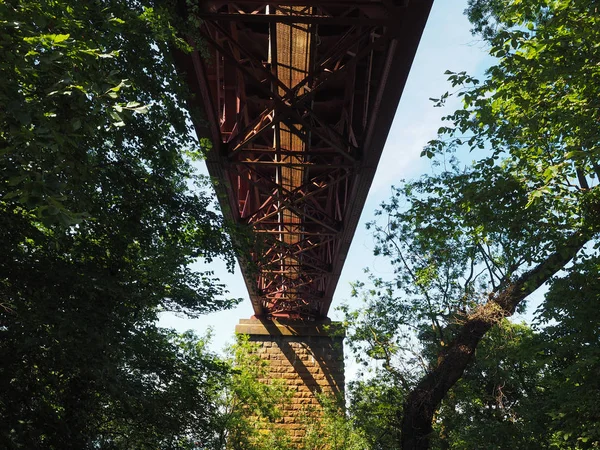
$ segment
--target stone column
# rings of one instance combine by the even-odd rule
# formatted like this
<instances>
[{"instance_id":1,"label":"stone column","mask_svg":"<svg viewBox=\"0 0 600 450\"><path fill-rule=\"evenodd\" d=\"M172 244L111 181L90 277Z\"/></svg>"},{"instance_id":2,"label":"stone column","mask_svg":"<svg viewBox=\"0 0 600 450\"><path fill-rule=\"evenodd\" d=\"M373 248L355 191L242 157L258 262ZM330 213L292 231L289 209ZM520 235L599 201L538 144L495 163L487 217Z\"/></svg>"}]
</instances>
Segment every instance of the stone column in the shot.
<instances>
[{"instance_id":1,"label":"stone column","mask_svg":"<svg viewBox=\"0 0 600 450\"><path fill-rule=\"evenodd\" d=\"M286 408L282 422L279 426L286 429L297 442L306 434L301 418L307 409L319 409L319 403L316 397L318 393L343 396L344 383L343 335L339 324L330 322L279 321L248 319L240 321L236 328L236 333L249 335L249 341L259 345L258 351L262 358L269 361L269 378L274 379L283 379L293 393L291 404Z\"/></svg>"}]
</instances>

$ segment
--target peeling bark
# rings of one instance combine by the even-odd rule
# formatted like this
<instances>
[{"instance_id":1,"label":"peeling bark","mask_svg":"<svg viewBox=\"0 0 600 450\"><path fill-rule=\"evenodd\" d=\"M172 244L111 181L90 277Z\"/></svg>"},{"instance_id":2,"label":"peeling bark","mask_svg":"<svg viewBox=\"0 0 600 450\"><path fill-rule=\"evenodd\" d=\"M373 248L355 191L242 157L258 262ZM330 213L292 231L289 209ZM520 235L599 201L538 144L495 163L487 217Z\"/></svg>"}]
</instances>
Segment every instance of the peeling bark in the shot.
<instances>
[{"instance_id":1,"label":"peeling bark","mask_svg":"<svg viewBox=\"0 0 600 450\"><path fill-rule=\"evenodd\" d=\"M580 232L572 235L562 247L537 266L524 274L508 286L502 287L490 294L488 302L469 314L453 341L439 355L436 367L419 381L416 387L409 394L404 405L401 429L401 450L428 450L434 413L447 393L462 376L475 351L478 344L488 330L504 318L511 316L522 301L564 267L591 238L593 233Z\"/></svg>"}]
</instances>

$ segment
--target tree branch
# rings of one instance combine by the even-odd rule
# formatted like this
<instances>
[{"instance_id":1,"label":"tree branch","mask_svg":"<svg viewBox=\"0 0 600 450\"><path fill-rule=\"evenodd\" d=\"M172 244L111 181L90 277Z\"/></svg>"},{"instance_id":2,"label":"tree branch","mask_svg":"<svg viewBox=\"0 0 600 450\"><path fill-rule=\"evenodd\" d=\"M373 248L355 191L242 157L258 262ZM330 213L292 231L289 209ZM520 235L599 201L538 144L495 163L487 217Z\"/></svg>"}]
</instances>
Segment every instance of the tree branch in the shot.
<instances>
[{"instance_id":1,"label":"tree branch","mask_svg":"<svg viewBox=\"0 0 600 450\"><path fill-rule=\"evenodd\" d=\"M523 274L512 283L490 294L487 302L469 314L454 339L439 355L436 367L422 379L408 396L405 403L402 427L401 446L403 450L425 450L429 448L429 436L432 431L432 422L434 414L446 394L462 376L475 351L476 347L487 331L505 317L511 316L522 301L564 267L595 234L590 230L576 232L556 251L535 267Z\"/></svg>"}]
</instances>

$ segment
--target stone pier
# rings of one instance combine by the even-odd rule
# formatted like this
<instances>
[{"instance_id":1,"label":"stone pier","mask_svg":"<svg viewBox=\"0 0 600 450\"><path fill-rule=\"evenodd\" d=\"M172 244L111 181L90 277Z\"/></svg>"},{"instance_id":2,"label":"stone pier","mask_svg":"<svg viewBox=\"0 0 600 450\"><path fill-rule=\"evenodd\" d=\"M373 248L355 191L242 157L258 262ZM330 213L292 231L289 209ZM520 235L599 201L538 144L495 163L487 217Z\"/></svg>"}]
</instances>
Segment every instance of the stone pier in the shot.
<instances>
[{"instance_id":1,"label":"stone pier","mask_svg":"<svg viewBox=\"0 0 600 450\"><path fill-rule=\"evenodd\" d=\"M344 385L343 333L339 324L330 322L280 321L249 319L240 321L236 328L236 333L249 335L249 341L259 345L258 351L262 358L269 361L269 378L274 379L283 379L293 393L291 402L286 408L282 422L279 426L286 429L296 440L301 440L305 432L304 426L301 419L307 409L319 410L318 393L343 396Z\"/></svg>"}]
</instances>

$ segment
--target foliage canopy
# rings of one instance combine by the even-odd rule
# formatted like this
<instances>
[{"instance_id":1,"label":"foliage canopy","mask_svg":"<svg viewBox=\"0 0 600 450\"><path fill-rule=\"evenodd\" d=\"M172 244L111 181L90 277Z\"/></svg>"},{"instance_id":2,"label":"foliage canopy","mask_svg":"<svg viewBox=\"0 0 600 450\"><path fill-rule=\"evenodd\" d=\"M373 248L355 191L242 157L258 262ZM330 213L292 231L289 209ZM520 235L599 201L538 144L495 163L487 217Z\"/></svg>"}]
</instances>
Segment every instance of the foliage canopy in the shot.
<instances>
[{"instance_id":1,"label":"foliage canopy","mask_svg":"<svg viewBox=\"0 0 600 450\"><path fill-rule=\"evenodd\" d=\"M476 34L484 40L496 62L480 81L465 73L447 73L455 91L432 100L441 107L452 94L461 97L464 107L445 117L446 123L421 154L435 160L435 172L395 188L392 197L380 210L382 219L371 225L377 242L376 252L389 257L395 269L392 280L372 276L369 283L358 283L356 292L366 300L366 307L356 312L347 311L356 346L379 360L405 404L395 412L402 429L397 430L402 449L490 447L490 435L503 436L495 448L593 448L598 445L596 433L598 395L583 399L566 384L564 393L574 400L572 404L557 387L572 376L584 396L598 392L593 375L599 370L597 353L587 351L598 346L597 315L590 314L591 323L576 311L598 306L598 235L600 224L599 158L600 154L600 21L596 3L589 0L472 0L467 11ZM504 322L544 284L549 289L538 311L540 327L537 331ZM573 329L583 329L586 343L573 341ZM470 166L461 163L468 155L476 159Z\"/></svg>"},{"instance_id":2,"label":"foliage canopy","mask_svg":"<svg viewBox=\"0 0 600 450\"><path fill-rule=\"evenodd\" d=\"M235 302L224 298L225 290L211 273L195 270L189 265L200 258L206 261L222 255L232 265L232 248L223 223L192 163L201 153L193 140L185 107L186 94L170 59L170 46L184 46L175 29L187 26L174 20L170 2L103 0L89 2L8 0L0 2L0 193L0 399L0 446L4 448L190 448L194 439L206 435L216 405L209 393L227 367L205 351L199 339L189 334L179 336L155 325L159 312L174 311L193 315L231 306Z\"/></svg>"}]
</instances>

